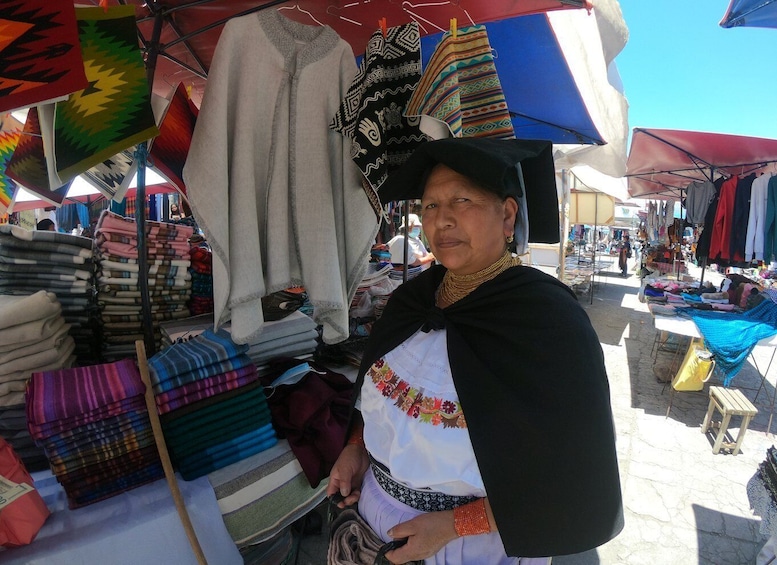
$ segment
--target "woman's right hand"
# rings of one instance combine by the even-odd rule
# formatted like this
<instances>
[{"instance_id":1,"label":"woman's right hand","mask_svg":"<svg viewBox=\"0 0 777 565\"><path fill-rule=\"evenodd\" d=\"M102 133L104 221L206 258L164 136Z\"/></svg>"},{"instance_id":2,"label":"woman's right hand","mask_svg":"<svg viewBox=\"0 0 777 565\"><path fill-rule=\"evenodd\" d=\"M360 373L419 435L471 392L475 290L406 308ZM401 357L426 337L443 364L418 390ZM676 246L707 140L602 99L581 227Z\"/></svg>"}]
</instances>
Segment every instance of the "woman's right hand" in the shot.
<instances>
[{"instance_id":1,"label":"woman's right hand","mask_svg":"<svg viewBox=\"0 0 777 565\"><path fill-rule=\"evenodd\" d=\"M366 448L359 444L348 444L343 449L331 471L326 492L327 497L338 492L345 498L337 506L341 508L355 504L359 500L362 481L370 463Z\"/></svg>"}]
</instances>

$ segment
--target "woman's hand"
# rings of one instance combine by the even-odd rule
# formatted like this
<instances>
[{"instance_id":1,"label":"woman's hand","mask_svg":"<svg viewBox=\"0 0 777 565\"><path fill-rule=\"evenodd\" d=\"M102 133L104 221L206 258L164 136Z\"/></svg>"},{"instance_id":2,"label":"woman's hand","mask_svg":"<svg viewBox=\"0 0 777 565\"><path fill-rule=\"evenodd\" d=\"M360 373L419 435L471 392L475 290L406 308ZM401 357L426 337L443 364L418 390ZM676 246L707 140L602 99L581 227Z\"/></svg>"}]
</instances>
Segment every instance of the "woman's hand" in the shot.
<instances>
[{"instance_id":1,"label":"woman's hand","mask_svg":"<svg viewBox=\"0 0 777 565\"><path fill-rule=\"evenodd\" d=\"M362 481L370 463L366 448L362 445L356 444L348 444L343 449L331 471L326 492L327 496L339 492L345 499L337 505L341 508L355 504L359 500Z\"/></svg>"},{"instance_id":2,"label":"woman's hand","mask_svg":"<svg viewBox=\"0 0 777 565\"><path fill-rule=\"evenodd\" d=\"M458 537L454 525L453 510L424 513L406 522L398 524L389 530L388 535L395 539L408 537L408 543L398 549L387 552L385 557L393 563L404 563L415 560L422 560L434 555L449 542Z\"/></svg>"}]
</instances>

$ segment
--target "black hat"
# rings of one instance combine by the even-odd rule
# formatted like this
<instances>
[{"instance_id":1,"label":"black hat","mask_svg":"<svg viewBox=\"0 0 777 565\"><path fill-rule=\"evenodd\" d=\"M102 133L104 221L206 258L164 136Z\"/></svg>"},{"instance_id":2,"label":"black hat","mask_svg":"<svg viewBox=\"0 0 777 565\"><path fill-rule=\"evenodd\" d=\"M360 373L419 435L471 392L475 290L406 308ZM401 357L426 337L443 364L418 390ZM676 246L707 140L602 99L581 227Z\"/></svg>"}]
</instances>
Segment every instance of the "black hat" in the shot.
<instances>
[{"instance_id":1,"label":"black hat","mask_svg":"<svg viewBox=\"0 0 777 565\"><path fill-rule=\"evenodd\" d=\"M447 138L421 143L401 167L391 172L378 191L381 202L421 198L429 171L437 164L443 164L503 198L509 196L525 202L528 213L528 242L555 243L559 241L559 209L551 142L543 140L504 140L488 138Z\"/></svg>"}]
</instances>

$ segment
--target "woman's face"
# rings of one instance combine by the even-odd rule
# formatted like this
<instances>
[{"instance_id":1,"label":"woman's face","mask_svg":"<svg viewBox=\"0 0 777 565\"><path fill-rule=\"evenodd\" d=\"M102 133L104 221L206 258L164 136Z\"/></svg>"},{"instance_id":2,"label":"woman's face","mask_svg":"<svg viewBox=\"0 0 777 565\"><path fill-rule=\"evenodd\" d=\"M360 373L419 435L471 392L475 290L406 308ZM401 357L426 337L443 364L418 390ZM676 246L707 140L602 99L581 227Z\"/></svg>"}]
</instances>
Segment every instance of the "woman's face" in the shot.
<instances>
[{"instance_id":1,"label":"woman's face","mask_svg":"<svg viewBox=\"0 0 777 565\"><path fill-rule=\"evenodd\" d=\"M444 165L437 165L428 177L422 198L423 224L425 233L436 259L455 274L461 275L474 273L494 263L506 250L506 238L513 233L518 204L512 197L502 201L497 195L476 185L473 181Z\"/></svg>"}]
</instances>

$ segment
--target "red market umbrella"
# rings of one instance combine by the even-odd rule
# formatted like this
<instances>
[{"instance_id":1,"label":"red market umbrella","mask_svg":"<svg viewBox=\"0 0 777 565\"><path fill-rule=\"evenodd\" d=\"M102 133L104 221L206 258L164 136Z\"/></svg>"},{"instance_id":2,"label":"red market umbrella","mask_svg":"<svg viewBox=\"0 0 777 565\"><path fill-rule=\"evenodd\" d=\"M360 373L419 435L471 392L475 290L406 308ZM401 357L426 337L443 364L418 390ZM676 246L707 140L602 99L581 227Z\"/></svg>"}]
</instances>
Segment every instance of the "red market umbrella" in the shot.
<instances>
[{"instance_id":1,"label":"red market umbrella","mask_svg":"<svg viewBox=\"0 0 777 565\"><path fill-rule=\"evenodd\" d=\"M707 132L659 129L634 128L627 163L628 190L631 197L658 198L680 198L682 192L691 182L717 179L721 174L725 176L747 174L777 161L777 139L771 139Z\"/></svg>"}]
</instances>

